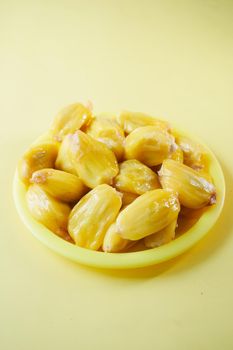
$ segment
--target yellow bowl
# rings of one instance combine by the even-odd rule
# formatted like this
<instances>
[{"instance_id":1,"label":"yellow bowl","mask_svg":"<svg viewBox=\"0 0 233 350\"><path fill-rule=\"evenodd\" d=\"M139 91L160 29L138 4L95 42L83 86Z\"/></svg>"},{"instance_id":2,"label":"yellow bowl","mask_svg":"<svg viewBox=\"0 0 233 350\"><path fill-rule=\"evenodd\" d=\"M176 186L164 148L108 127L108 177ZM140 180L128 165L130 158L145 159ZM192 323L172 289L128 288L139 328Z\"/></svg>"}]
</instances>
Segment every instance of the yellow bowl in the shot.
<instances>
[{"instance_id":1,"label":"yellow bowl","mask_svg":"<svg viewBox=\"0 0 233 350\"><path fill-rule=\"evenodd\" d=\"M220 164L211 150L201 142L194 137L183 132L176 130L178 134L187 136L195 140L205 148L209 156L210 166L210 172L215 184L217 193L217 203L209 208L201 217L194 226L182 235L169 243L157 248L137 252L119 253L108 253L93 251L73 245L60 238L42 225L33 219L28 209L25 197L26 189L24 185L19 179L17 172L16 172L13 185L13 194L17 210L23 222L34 236L48 247L59 254L78 263L101 268L116 269L127 269L147 266L157 264L173 258L181 254L189 249L208 233L210 229L216 222L221 212L223 206L225 194L225 183L223 173Z\"/></svg>"}]
</instances>

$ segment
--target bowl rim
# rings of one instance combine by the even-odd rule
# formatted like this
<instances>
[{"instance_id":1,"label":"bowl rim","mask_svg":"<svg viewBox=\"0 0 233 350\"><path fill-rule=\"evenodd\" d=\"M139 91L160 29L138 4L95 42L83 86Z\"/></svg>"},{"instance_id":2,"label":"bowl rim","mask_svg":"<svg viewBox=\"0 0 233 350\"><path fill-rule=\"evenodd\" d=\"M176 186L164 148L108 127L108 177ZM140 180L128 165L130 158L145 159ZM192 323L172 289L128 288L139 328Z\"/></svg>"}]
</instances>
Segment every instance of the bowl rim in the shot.
<instances>
[{"instance_id":1,"label":"bowl rim","mask_svg":"<svg viewBox=\"0 0 233 350\"><path fill-rule=\"evenodd\" d=\"M13 197L18 214L25 225L36 238L49 248L59 254L75 262L92 267L108 269L129 269L150 266L169 260L183 253L192 247L206 235L216 222L223 208L225 196L225 181L223 172L221 166L214 153L198 138L178 128L173 128L173 131L178 134L190 138L202 146L208 154L210 163L210 173L215 184L217 195L217 201L215 205L211 206L189 230L174 240L162 246L146 250L134 252L116 253L107 253L98 251L94 251L74 245L57 236L48 229L34 219L31 215L27 207L25 195L26 191L26 187L21 181L16 170L13 182Z\"/></svg>"}]
</instances>

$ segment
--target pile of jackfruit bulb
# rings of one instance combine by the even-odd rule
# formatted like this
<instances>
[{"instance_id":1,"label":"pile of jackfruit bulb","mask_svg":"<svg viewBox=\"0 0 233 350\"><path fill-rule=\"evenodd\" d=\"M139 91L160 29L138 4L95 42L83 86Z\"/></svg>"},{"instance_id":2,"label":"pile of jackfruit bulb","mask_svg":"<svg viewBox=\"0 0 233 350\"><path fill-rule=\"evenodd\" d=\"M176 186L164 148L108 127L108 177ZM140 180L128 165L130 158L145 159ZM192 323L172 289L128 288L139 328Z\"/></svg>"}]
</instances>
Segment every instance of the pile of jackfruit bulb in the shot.
<instances>
[{"instance_id":1,"label":"pile of jackfruit bulb","mask_svg":"<svg viewBox=\"0 0 233 350\"><path fill-rule=\"evenodd\" d=\"M180 135L172 129L168 122L144 114L125 111L117 116L106 114L94 115L90 104L86 106L80 103L75 103L61 110L55 118L48 131L33 143L23 156L18 165L19 177L27 188L26 199L28 207L34 219L62 238L80 247L107 252L126 252L140 240L142 250L166 244L176 237L177 223L178 218L182 223L182 217L215 203L216 199L216 191L208 169L208 154L200 145L185 136Z\"/></svg>"}]
</instances>

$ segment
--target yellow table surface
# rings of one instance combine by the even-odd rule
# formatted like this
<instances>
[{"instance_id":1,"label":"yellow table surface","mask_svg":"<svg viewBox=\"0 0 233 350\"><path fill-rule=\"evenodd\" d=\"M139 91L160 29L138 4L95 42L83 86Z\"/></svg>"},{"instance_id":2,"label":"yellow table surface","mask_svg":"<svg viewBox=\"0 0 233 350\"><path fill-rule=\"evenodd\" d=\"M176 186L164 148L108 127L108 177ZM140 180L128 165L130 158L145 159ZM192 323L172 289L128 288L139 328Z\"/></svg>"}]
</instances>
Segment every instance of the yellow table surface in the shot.
<instances>
[{"instance_id":1,"label":"yellow table surface","mask_svg":"<svg viewBox=\"0 0 233 350\"><path fill-rule=\"evenodd\" d=\"M233 72L233 1L223 0L108 1L56 1L51 0L29 1L0 1L0 149L1 155L0 188L0 235L0 350L107 349L168 349L229 350L233 348L233 177L233 113L232 94ZM58 109L68 103L92 100L96 111L118 111L124 108L137 111L143 111L167 118L200 137L212 148L221 162L225 175L227 187L226 204L220 219L209 235L190 251L180 257L159 266L130 271L101 271L77 265L58 256L47 249L32 236L20 221L13 203L11 186L16 162L24 150L47 126Z\"/></svg>"}]
</instances>

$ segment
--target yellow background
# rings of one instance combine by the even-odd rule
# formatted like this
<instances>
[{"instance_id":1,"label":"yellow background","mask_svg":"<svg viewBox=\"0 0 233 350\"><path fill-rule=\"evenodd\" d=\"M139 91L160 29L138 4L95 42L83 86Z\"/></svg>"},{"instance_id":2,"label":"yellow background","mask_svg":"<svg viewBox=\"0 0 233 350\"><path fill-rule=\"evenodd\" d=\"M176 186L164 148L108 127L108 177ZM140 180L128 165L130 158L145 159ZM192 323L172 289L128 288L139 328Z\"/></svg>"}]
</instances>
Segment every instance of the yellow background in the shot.
<instances>
[{"instance_id":1,"label":"yellow background","mask_svg":"<svg viewBox=\"0 0 233 350\"><path fill-rule=\"evenodd\" d=\"M192 349L233 349L232 325L233 319L233 155L233 113L232 94L233 72L233 4L232 0L96 1L61 1L57 0L23 1L0 1L0 177L0 226L0 346L1 350L94 349L177 349L181 350ZM192 250L169 263L136 271L110 272L97 270L76 265L54 254L34 239L20 221L14 207L11 192L11 186L15 164L27 145L45 129L59 108L75 101L86 101L92 100L96 111L118 111L124 108L137 111L143 111L166 118L199 136L212 148L220 160L224 170L227 186L226 204L222 216L210 234Z\"/></svg>"}]
</instances>

